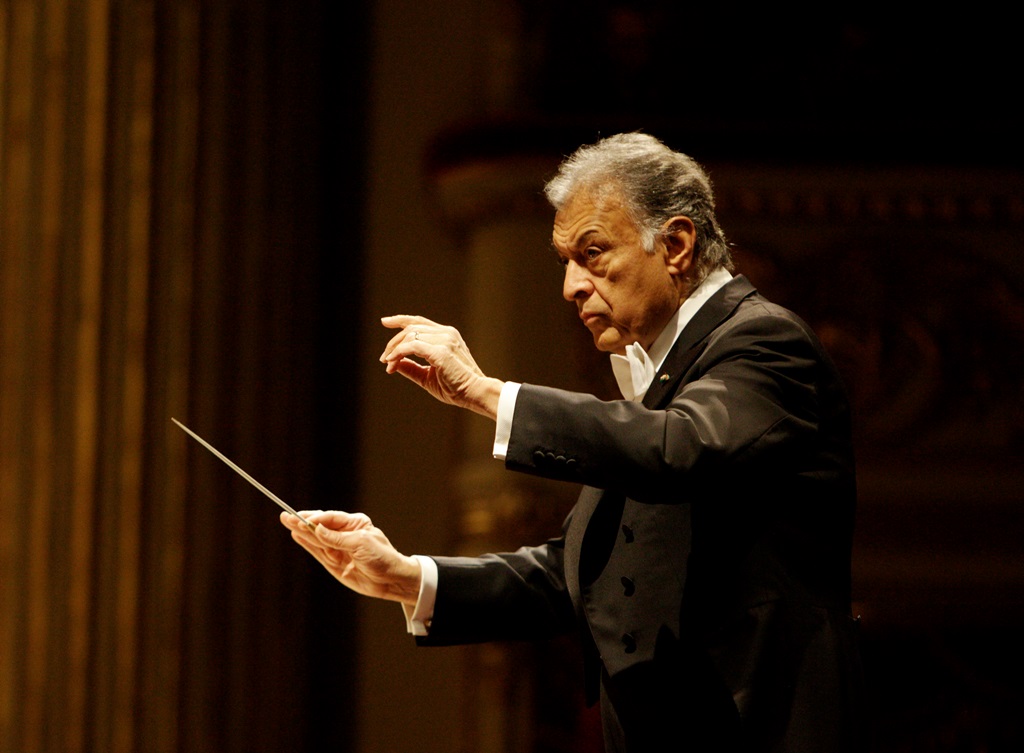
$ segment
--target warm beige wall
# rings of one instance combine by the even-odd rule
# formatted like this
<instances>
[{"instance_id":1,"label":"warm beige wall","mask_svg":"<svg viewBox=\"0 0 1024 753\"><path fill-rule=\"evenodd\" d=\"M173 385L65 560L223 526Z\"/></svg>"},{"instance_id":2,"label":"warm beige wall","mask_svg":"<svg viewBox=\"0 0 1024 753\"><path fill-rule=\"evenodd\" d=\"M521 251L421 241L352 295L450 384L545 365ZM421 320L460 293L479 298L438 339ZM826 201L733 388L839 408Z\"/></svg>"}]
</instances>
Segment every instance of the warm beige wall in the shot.
<instances>
[{"instance_id":1,"label":"warm beige wall","mask_svg":"<svg viewBox=\"0 0 1024 753\"><path fill-rule=\"evenodd\" d=\"M441 553L453 543L450 465L456 451L458 411L437 404L400 377L387 377L377 359L389 337L378 318L389 313L416 313L457 325L462 315L460 294L464 265L454 239L445 234L432 210L423 174L423 157L429 141L449 122L480 114L473 92L479 85L479 30L476 20L478 0L458 0L444 4L382 0L376 3L371 71L372 89L368 152L368 220L366 238L365 315L359 326L363 344L361 362L362 402L359 500L340 500L339 505L365 510L400 549L408 552ZM451 751L461 725L458 649L418 650L405 632L400 608L392 603L361 602L359 701L360 751L364 753Z\"/></svg>"},{"instance_id":2,"label":"warm beige wall","mask_svg":"<svg viewBox=\"0 0 1024 753\"><path fill-rule=\"evenodd\" d=\"M561 301L557 268L549 260L547 215L519 215L511 207L474 240L463 231L423 163L431 144L445 129L505 114L516 98L516 48L515 3L504 0L460 0L442 5L385 0L376 3L372 59L366 271L365 313L360 332L363 339L360 499L343 502L366 511L400 549L410 553L454 554L459 552L459 474L463 461L489 463L492 434L490 422L440 404L398 376L387 377L377 359L390 334L379 323L380 316L392 313L420 314L460 328L485 371L502 378L537 379L544 373L551 384L572 371L568 362L548 369L550 347L542 344L523 370L512 354L524 355L523 339L539 328L549 341L562 336L571 313ZM494 708L472 710L466 696L466 663L475 660L467 648L418 649L405 633L400 610L395 604L361 602L360 743L362 753L453 751L479 744ZM548 310L567 314L547 331L540 321ZM539 193L545 171L542 166L526 166ZM487 311L514 312L511 320L489 321ZM501 284L487 292L479 282L480 273Z\"/></svg>"}]
</instances>

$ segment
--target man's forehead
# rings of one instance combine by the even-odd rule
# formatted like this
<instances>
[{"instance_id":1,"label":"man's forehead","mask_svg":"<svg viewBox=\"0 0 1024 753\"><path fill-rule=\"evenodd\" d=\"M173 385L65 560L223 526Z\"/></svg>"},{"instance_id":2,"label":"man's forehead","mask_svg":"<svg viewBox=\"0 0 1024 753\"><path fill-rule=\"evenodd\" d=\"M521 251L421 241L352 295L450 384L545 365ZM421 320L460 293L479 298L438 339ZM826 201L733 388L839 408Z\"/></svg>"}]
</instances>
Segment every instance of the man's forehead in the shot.
<instances>
[{"instance_id":1,"label":"man's forehead","mask_svg":"<svg viewBox=\"0 0 1024 753\"><path fill-rule=\"evenodd\" d=\"M597 194L592 192L578 192L572 195L555 214L552 236L556 243L560 242L564 244L573 243L595 232L599 232L612 222L621 222L625 214L625 207L617 192L608 191Z\"/></svg>"}]
</instances>

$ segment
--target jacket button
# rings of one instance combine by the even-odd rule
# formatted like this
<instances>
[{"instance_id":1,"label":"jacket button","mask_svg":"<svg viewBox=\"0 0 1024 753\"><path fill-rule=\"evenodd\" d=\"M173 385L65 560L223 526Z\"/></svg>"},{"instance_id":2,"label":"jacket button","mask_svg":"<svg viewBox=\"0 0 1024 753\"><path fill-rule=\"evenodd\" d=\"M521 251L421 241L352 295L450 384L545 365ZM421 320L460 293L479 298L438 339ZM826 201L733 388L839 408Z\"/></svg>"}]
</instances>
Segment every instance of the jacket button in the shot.
<instances>
[{"instance_id":1,"label":"jacket button","mask_svg":"<svg viewBox=\"0 0 1024 753\"><path fill-rule=\"evenodd\" d=\"M556 457L554 453L549 451L536 450L533 454L534 461L537 466L546 468L551 466L557 462L560 458Z\"/></svg>"},{"instance_id":2,"label":"jacket button","mask_svg":"<svg viewBox=\"0 0 1024 753\"><path fill-rule=\"evenodd\" d=\"M625 654L631 654L635 652L637 648L635 637L631 633L627 633L622 636L621 640L624 645Z\"/></svg>"},{"instance_id":3,"label":"jacket button","mask_svg":"<svg viewBox=\"0 0 1024 753\"><path fill-rule=\"evenodd\" d=\"M624 523L621 527L622 532L626 543L633 543L634 539L634 530L629 526Z\"/></svg>"},{"instance_id":4,"label":"jacket button","mask_svg":"<svg viewBox=\"0 0 1024 753\"><path fill-rule=\"evenodd\" d=\"M635 592L635 584L630 578L624 576L620 579L624 590L624 596L631 597Z\"/></svg>"}]
</instances>

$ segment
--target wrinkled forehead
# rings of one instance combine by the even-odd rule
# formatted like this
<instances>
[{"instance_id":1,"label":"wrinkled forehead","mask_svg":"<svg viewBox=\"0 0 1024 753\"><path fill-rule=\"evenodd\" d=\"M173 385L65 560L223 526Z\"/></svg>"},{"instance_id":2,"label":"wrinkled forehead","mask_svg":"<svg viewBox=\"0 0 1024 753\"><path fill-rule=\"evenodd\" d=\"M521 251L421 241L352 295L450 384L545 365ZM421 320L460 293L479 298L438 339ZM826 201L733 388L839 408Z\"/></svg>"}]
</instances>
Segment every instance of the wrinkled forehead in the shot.
<instances>
[{"instance_id":1,"label":"wrinkled forehead","mask_svg":"<svg viewBox=\"0 0 1024 753\"><path fill-rule=\"evenodd\" d=\"M637 226L619 191L578 191L570 195L555 215L552 233L552 241L556 248L571 248L584 237L595 234L620 236L637 233Z\"/></svg>"}]
</instances>

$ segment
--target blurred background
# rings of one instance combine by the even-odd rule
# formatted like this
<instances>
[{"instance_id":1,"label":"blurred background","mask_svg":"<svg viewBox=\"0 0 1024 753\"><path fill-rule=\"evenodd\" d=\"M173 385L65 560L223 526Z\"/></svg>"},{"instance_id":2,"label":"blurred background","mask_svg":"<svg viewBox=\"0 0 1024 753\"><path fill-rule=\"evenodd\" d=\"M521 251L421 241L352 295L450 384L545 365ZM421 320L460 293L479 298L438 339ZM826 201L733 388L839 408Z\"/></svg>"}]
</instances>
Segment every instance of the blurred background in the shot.
<instances>
[{"instance_id":1,"label":"blurred background","mask_svg":"<svg viewBox=\"0 0 1024 753\"><path fill-rule=\"evenodd\" d=\"M477 553L554 536L576 490L507 475L489 456L491 426L433 401L376 361L390 334L378 324L382 314L417 313L460 327L488 374L613 395L607 367L561 297L540 188L564 154L603 135L640 128L708 167L740 269L765 293L802 314L823 337L846 376L855 407L861 497L854 564L855 611L861 616L878 751L996 752L1024 747L1018 644L1024 632L1024 392L1020 375L1024 330L1024 204L1020 107L1021 50L1008 19L973 6L946 17L864 6L788 10L647 0L450 0L445 3L374 0L0 0L0 753L350 752L585 753L600 751L595 714L583 705L573 643L415 649L397 606L350 596L293 544L277 522L277 508L171 424L181 419L295 507L365 510L406 553Z\"/></svg>"}]
</instances>

